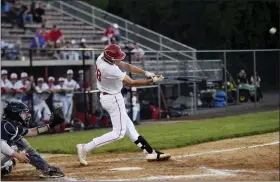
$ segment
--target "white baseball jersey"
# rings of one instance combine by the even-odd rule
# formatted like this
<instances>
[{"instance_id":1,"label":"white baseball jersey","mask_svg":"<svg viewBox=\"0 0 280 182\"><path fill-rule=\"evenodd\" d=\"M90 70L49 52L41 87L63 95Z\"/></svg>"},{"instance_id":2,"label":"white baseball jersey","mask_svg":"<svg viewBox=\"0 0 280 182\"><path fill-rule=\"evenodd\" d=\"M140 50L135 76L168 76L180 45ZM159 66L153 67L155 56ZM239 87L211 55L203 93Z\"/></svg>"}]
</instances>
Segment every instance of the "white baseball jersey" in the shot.
<instances>
[{"instance_id":1,"label":"white baseball jersey","mask_svg":"<svg viewBox=\"0 0 280 182\"><path fill-rule=\"evenodd\" d=\"M64 95L58 93L54 93L53 96L53 102L62 102L64 97ZM62 88L59 84L57 85L53 85L51 89L61 89Z\"/></svg>"},{"instance_id":2,"label":"white baseball jersey","mask_svg":"<svg viewBox=\"0 0 280 182\"><path fill-rule=\"evenodd\" d=\"M68 89L69 91L69 89L73 91L74 91L80 88L79 84L74 80L72 78L69 82L68 79L65 79L63 86L63 89ZM67 97L73 97L73 94L71 93L64 95Z\"/></svg>"},{"instance_id":3,"label":"white baseball jersey","mask_svg":"<svg viewBox=\"0 0 280 182\"><path fill-rule=\"evenodd\" d=\"M49 95L48 93L34 93L33 96L33 101L35 105L40 104L42 101L47 99ZM40 88L39 86L40 90L44 91L48 89L49 89L48 85L45 83L44 82Z\"/></svg>"},{"instance_id":4,"label":"white baseball jersey","mask_svg":"<svg viewBox=\"0 0 280 182\"><path fill-rule=\"evenodd\" d=\"M1 79L1 87L8 88L9 89L13 88L13 86L11 82L7 79L4 79L6 80Z\"/></svg>"},{"instance_id":5,"label":"white baseball jersey","mask_svg":"<svg viewBox=\"0 0 280 182\"><path fill-rule=\"evenodd\" d=\"M3 80L2 78L1 81L1 88L9 89L13 88L13 86L11 82L7 79ZM4 100L8 98L8 95L6 94L1 94L1 99Z\"/></svg>"},{"instance_id":6,"label":"white baseball jersey","mask_svg":"<svg viewBox=\"0 0 280 182\"><path fill-rule=\"evenodd\" d=\"M114 95L120 93L123 87L123 82L124 78L126 75L126 73L121 71L119 67L116 64L112 65L108 63L103 60L103 53L97 58L96 67L96 72L97 84L97 88L102 92L106 92L106 93Z\"/></svg>"},{"instance_id":7,"label":"white baseball jersey","mask_svg":"<svg viewBox=\"0 0 280 182\"><path fill-rule=\"evenodd\" d=\"M23 88L27 89L29 87L30 83L29 81L26 81L24 85L21 80L20 80L16 82L14 88L15 89L19 89ZM15 97L17 98L15 99L22 99L22 98L25 94L20 93L16 93Z\"/></svg>"}]
</instances>

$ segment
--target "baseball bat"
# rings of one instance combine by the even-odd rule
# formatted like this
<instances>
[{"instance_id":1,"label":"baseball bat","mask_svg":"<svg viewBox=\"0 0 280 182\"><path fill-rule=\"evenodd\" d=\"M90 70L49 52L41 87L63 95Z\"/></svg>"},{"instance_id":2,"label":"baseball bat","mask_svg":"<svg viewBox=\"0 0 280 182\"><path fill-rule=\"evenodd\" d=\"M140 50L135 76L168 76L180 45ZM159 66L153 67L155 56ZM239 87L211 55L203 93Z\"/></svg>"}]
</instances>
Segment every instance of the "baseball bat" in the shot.
<instances>
[{"instance_id":1,"label":"baseball bat","mask_svg":"<svg viewBox=\"0 0 280 182\"><path fill-rule=\"evenodd\" d=\"M207 80L207 79L206 77L202 77L188 76L168 76L163 79L172 80L184 81L191 82L201 82Z\"/></svg>"}]
</instances>

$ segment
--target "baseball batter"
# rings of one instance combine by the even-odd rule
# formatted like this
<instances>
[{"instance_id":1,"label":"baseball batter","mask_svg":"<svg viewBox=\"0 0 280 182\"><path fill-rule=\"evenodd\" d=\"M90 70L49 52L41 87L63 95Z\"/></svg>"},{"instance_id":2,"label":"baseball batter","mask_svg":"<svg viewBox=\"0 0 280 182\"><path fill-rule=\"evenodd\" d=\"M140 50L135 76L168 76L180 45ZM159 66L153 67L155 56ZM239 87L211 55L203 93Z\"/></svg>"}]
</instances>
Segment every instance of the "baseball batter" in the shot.
<instances>
[{"instance_id":1,"label":"baseball batter","mask_svg":"<svg viewBox=\"0 0 280 182\"><path fill-rule=\"evenodd\" d=\"M112 44L105 47L104 51L98 58L96 64L96 70L97 86L100 91L100 102L102 106L110 115L113 127L112 131L99 137L95 138L90 142L86 144L77 144L76 149L77 147L78 158L81 165L87 165L88 163L86 159L86 156L88 152L96 148L113 142L123 138L126 135L140 148L142 149L148 161L167 160L170 158L170 155L154 150L144 138L143 136L139 135L134 126L133 123L127 114L125 106L124 99L121 93L124 84L131 86L137 86L148 85L154 83L160 82L164 79L162 76L158 77L153 73L145 71L135 66L126 63L122 61L125 58L126 54L122 52L119 46ZM136 80L132 80L126 73L121 71L121 68L131 72L138 74L142 74L151 79Z\"/></svg>"}]
</instances>

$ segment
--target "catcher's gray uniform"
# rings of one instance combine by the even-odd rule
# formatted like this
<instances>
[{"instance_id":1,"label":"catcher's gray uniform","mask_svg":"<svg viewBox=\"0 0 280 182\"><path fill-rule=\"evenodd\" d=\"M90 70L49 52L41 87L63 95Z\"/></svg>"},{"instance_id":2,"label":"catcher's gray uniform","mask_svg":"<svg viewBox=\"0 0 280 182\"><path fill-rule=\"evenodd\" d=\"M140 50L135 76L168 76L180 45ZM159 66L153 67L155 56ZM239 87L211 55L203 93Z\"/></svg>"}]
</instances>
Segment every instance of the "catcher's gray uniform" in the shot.
<instances>
[{"instance_id":1,"label":"catcher's gray uniform","mask_svg":"<svg viewBox=\"0 0 280 182\"><path fill-rule=\"evenodd\" d=\"M28 157L30 161L30 164L36 167L40 177L53 177L51 178L59 177L63 177L64 173L58 168L54 166L49 165L39 154L36 150L31 147L27 141L23 138L29 131L28 129L23 127L15 122L14 121L2 118L1 125L1 139L7 142L8 145L12 146L16 146L18 150L15 151L24 151L30 155ZM10 157L2 154L1 157L1 172L2 176L7 175L11 172L15 165L15 161ZM56 124L59 124L63 119L63 115L62 110L59 110L59 112L55 111L55 112L51 119L52 119L53 124L51 123L50 125L54 125L49 127L53 128Z\"/></svg>"}]
</instances>

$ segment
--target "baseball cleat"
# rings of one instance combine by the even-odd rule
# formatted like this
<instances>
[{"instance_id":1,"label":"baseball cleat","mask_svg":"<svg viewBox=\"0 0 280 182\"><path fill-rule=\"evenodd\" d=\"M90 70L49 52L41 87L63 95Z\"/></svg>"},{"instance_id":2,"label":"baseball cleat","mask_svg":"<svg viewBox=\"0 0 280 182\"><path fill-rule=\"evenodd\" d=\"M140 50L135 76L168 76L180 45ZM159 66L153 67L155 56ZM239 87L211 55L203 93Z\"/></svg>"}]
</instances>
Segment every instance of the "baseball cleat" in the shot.
<instances>
[{"instance_id":1,"label":"baseball cleat","mask_svg":"<svg viewBox=\"0 0 280 182\"><path fill-rule=\"evenodd\" d=\"M87 153L84 149L84 144L77 144L76 146L77 150L78 158L81 165L88 165L88 162L86 160L86 155Z\"/></svg>"},{"instance_id":2,"label":"baseball cleat","mask_svg":"<svg viewBox=\"0 0 280 182\"><path fill-rule=\"evenodd\" d=\"M165 161L170 159L171 155L169 154L165 154L159 151L155 151L154 149L153 153L149 154L146 155L146 158L148 162L159 161Z\"/></svg>"}]
</instances>

